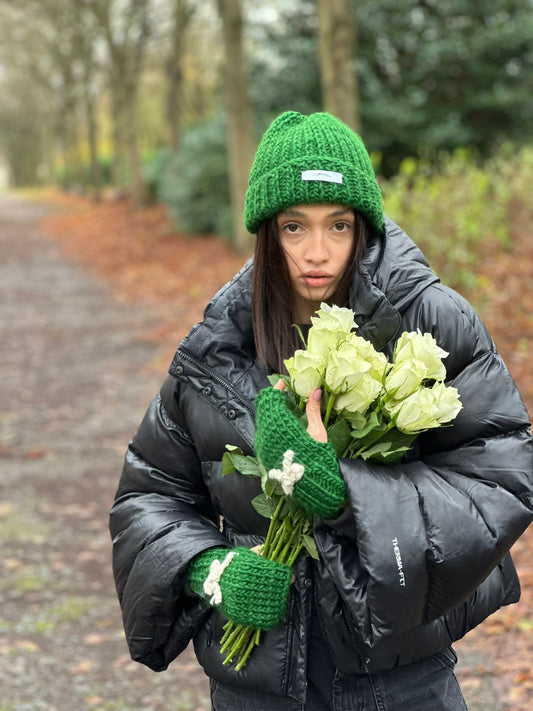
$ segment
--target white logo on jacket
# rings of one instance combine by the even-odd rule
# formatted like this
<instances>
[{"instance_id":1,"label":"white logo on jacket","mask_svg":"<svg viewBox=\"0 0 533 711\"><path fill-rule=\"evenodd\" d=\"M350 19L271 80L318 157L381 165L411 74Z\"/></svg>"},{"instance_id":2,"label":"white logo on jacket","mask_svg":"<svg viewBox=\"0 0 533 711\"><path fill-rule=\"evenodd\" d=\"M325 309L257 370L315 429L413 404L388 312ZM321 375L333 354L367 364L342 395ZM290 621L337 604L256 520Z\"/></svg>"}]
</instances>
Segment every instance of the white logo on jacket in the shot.
<instances>
[{"instance_id":1,"label":"white logo on jacket","mask_svg":"<svg viewBox=\"0 0 533 711\"><path fill-rule=\"evenodd\" d=\"M400 550L398 543L398 539L394 538L392 541L393 549L398 569L399 582L401 586L405 587L406 583L405 582L405 578Z\"/></svg>"}]
</instances>

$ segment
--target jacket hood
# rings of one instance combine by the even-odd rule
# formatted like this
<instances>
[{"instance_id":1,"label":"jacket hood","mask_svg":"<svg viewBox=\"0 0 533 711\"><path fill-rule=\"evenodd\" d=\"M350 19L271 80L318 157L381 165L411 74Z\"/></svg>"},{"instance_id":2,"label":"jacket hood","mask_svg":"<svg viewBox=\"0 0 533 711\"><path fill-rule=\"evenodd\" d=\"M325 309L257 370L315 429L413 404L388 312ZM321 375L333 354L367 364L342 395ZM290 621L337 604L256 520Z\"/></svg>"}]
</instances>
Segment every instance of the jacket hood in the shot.
<instances>
[{"instance_id":1,"label":"jacket hood","mask_svg":"<svg viewBox=\"0 0 533 711\"><path fill-rule=\"evenodd\" d=\"M386 237L373 236L369 244L365 256L359 265L358 276L354 282L354 300L359 299L363 288L377 288L382 294L387 294L387 298L392 307L403 314L411 303L429 286L440 280L429 266L427 261L420 249L406 234L403 230L390 219L386 217Z\"/></svg>"}]
</instances>

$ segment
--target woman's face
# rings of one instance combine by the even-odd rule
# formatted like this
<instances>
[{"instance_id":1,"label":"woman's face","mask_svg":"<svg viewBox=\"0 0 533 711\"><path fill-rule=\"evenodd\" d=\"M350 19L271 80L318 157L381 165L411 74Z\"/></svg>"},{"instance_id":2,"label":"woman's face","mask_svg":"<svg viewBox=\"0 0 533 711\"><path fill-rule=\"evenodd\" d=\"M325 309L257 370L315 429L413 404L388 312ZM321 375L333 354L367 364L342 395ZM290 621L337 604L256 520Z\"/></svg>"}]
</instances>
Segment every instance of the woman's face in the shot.
<instances>
[{"instance_id":1,"label":"woman's face","mask_svg":"<svg viewBox=\"0 0 533 711\"><path fill-rule=\"evenodd\" d=\"M355 237L355 218L352 210L341 205L321 204L297 205L280 212L276 218L281 246L286 258L293 294L293 303L294 317L298 323L307 323L323 301L327 301L335 292L349 259Z\"/></svg>"}]
</instances>

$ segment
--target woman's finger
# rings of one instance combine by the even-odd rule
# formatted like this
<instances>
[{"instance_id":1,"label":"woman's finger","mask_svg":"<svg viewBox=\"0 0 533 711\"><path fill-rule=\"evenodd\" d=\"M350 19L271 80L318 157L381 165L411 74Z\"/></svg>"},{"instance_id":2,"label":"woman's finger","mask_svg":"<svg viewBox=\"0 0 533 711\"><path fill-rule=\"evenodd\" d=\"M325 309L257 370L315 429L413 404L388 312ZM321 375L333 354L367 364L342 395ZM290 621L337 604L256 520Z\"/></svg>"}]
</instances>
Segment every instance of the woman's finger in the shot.
<instances>
[{"instance_id":1,"label":"woman's finger","mask_svg":"<svg viewBox=\"0 0 533 711\"><path fill-rule=\"evenodd\" d=\"M312 438L320 442L327 442L327 432L323 423L320 409L321 393L321 389L316 389L310 396L306 406L306 412L308 423L307 431Z\"/></svg>"},{"instance_id":2,"label":"woman's finger","mask_svg":"<svg viewBox=\"0 0 533 711\"><path fill-rule=\"evenodd\" d=\"M273 385L274 389L281 390L281 391L285 390L285 382L281 379L280 378L274 387Z\"/></svg>"}]
</instances>

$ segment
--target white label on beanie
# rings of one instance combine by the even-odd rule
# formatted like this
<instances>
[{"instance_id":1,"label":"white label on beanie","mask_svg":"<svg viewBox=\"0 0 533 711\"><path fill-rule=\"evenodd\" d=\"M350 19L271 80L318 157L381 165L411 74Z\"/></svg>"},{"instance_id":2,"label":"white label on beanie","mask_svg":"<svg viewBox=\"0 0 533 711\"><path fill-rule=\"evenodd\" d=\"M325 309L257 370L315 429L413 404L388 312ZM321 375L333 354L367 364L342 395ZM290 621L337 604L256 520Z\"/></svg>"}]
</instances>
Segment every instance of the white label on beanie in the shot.
<instances>
[{"instance_id":1,"label":"white label on beanie","mask_svg":"<svg viewBox=\"0 0 533 711\"><path fill-rule=\"evenodd\" d=\"M337 172L320 170L309 170L305 171L302 171L301 176L302 181L317 181L330 182L342 184L343 182L343 175Z\"/></svg>"}]
</instances>

